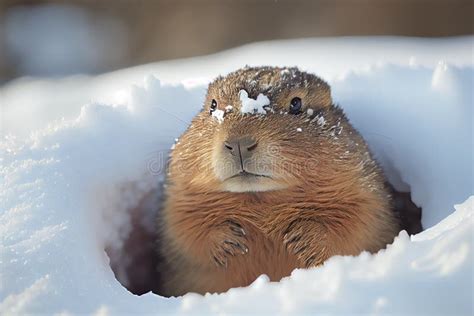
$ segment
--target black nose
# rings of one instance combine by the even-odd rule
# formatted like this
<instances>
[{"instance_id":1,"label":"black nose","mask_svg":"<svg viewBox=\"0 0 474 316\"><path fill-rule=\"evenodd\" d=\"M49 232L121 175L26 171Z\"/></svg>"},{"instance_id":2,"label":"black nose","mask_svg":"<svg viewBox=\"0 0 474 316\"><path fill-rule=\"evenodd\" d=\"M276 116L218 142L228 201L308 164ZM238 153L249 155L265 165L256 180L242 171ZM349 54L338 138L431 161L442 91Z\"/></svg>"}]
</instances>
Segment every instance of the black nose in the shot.
<instances>
[{"instance_id":1,"label":"black nose","mask_svg":"<svg viewBox=\"0 0 474 316\"><path fill-rule=\"evenodd\" d=\"M254 150L257 146L258 143L256 139L248 136L244 136L246 137L230 138L224 142L224 146L226 150L230 152L235 158L239 160L242 170L244 170L244 162L252 156Z\"/></svg>"}]
</instances>

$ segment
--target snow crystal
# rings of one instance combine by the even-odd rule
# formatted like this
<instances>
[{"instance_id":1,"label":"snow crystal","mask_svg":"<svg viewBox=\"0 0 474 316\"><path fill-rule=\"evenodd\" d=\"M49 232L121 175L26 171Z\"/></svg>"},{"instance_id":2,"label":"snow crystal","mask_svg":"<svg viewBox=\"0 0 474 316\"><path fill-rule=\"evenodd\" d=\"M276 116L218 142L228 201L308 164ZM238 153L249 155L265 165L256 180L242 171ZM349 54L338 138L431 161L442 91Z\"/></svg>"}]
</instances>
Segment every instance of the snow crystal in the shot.
<instances>
[{"instance_id":1,"label":"snow crystal","mask_svg":"<svg viewBox=\"0 0 474 316\"><path fill-rule=\"evenodd\" d=\"M308 110L307 108L307 113L309 116L313 115L314 112L313 109L309 108Z\"/></svg>"},{"instance_id":2,"label":"snow crystal","mask_svg":"<svg viewBox=\"0 0 474 316\"><path fill-rule=\"evenodd\" d=\"M297 128L297 130L296 128L297 132L302 132L302 128Z\"/></svg>"},{"instance_id":3,"label":"snow crystal","mask_svg":"<svg viewBox=\"0 0 474 316\"><path fill-rule=\"evenodd\" d=\"M264 95L260 93L257 97L257 99L253 99L248 97L248 92L244 90L240 90L239 95L239 96L241 103L241 113L246 114L244 113L255 114L255 113L262 114L266 114L266 110L264 107L270 104L270 101L267 96Z\"/></svg>"}]
</instances>

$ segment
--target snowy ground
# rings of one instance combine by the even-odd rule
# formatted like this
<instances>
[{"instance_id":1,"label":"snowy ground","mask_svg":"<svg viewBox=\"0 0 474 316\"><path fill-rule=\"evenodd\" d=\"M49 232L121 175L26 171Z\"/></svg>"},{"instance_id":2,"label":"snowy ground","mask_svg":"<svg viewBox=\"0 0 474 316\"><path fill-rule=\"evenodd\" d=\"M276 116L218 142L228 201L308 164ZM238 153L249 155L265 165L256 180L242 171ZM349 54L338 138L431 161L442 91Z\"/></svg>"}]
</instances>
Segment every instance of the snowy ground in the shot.
<instances>
[{"instance_id":1,"label":"snowy ground","mask_svg":"<svg viewBox=\"0 0 474 316\"><path fill-rule=\"evenodd\" d=\"M472 315L474 206L473 139L473 36L455 39L431 40L392 38L361 38L285 41L254 44L211 56L141 66L95 77L72 77L54 80L23 78L0 88L2 118L0 212L0 314L53 313L76 314L82 313L215 314L401 314ZM104 250L119 257L131 229L131 212L148 192L157 190L168 150L201 106L206 83L218 74L224 74L246 64L298 66L321 76L331 84L333 97L344 108L354 125L361 131L396 188L411 190L414 202L423 207L424 232L410 237L403 231L393 244L375 255L363 254L357 257L333 257L321 267L308 270L295 270L291 277L272 284L263 276L247 288L232 289L225 294L200 296L195 294L169 299L150 294L136 296L127 291L115 278ZM149 227L154 218L144 216L142 226ZM120 279L126 284L127 275Z\"/></svg>"}]
</instances>

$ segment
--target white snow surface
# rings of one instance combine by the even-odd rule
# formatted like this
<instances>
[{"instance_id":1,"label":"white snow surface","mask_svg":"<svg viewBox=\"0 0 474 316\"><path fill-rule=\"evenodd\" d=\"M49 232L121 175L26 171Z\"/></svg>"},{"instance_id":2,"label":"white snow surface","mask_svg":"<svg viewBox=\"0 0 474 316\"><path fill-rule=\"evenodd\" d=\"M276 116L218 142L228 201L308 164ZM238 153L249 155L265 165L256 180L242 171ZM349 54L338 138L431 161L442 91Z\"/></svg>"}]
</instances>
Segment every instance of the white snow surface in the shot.
<instances>
[{"instance_id":1,"label":"white snow surface","mask_svg":"<svg viewBox=\"0 0 474 316\"><path fill-rule=\"evenodd\" d=\"M303 315L326 314L473 315L473 277L474 192L473 147L473 37L451 39L351 38L270 42L251 45L211 56L142 66L96 77L76 77L52 80L40 79L21 79L1 88L2 127L0 185L0 314L115 314L126 313L167 314L274 314ZM157 189L164 172L164 163L170 148L202 106L207 82L219 73L224 74L245 64L260 65L298 66L319 75L330 83L334 100L343 107L352 123L363 135L391 181L399 189L410 189L415 203L423 208L423 226L428 229L411 237L402 231L392 245L374 255L364 253L355 257L332 257L321 267L305 270L295 270L291 276L273 284L263 275L247 288L230 289L227 293L202 296L190 293L180 298L164 298L150 293L140 296L132 295L114 277L104 248L120 252L130 229L130 211L147 192ZM143 220L152 226L154 218L150 217Z\"/></svg>"}]
</instances>

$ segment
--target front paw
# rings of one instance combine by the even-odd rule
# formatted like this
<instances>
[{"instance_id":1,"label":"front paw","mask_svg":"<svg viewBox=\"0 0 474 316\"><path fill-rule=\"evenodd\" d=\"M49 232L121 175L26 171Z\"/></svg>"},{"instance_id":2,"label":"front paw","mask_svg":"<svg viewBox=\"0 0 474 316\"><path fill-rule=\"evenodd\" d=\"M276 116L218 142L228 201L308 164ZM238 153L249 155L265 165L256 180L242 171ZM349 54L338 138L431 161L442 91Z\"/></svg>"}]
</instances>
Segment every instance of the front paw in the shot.
<instances>
[{"instance_id":1,"label":"front paw","mask_svg":"<svg viewBox=\"0 0 474 316\"><path fill-rule=\"evenodd\" d=\"M283 233L283 241L288 251L296 256L302 264L302 267L308 267L315 266L322 263L327 258L326 231L321 225L311 220L294 220Z\"/></svg>"},{"instance_id":2,"label":"front paw","mask_svg":"<svg viewBox=\"0 0 474 316\"><path fill-rule=\"evenodd\" d=\"M232 220L228 220L221 224L218 229L213 235L213 246L211 250L211 256L213 263L219 267L227 267L229 258L240 254L243 255L247 254L249 250L246 244L247 242L247 234L240 224Z\"/></svg>"}]
</instances>

